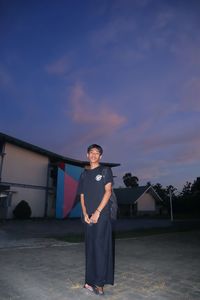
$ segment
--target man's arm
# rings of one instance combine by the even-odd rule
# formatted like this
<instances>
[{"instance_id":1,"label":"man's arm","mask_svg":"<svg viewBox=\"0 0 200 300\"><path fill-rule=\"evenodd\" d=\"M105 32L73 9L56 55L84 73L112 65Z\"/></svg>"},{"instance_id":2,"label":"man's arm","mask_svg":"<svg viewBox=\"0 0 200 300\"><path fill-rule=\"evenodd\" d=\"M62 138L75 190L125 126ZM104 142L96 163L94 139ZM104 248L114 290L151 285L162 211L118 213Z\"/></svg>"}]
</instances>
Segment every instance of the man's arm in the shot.
<instances>
[{"instance_id":1,"label":"man's arm","mask_svg":"<svg viewBox=\"0 0 200 300\"><path fill-rule=\"evenodd\" d=\"M84 217L85 222L89 224L90 224L90 219L87 213L84 199L84 194L80 194L80 198L82 210Z\"/></svg>"},{"instance_id":2,"label":"man's arm","mask_svg":"<svg viewBox=\"0 0 200 300\"><path fill-rule=\"evenodd\" d=\"M112 183L107 183L105 186L105 192L103 197L102 200L94 213L92 214L91 219L94 222L92 223L97 223L101 212L108 202L111 196L112 192Z\"/></svg>"}]
</instances>

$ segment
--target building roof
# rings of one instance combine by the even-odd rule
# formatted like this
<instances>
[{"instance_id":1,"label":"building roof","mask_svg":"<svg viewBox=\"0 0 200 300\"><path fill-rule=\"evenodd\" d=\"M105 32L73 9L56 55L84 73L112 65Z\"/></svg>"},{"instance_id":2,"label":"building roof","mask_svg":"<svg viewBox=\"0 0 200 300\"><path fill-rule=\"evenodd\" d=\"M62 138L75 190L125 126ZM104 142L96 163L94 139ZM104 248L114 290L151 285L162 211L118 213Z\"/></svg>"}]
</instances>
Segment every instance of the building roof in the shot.
<instances>
[{"instance_id":1,"label":"building roof","mask_svg":"<svg viewBox=\"0 0 200 300\"><path fill-rule=\"evenodd\" d=\"M148 193L152 195L157 202L163 201L162 200L158 194L156 192L151 185L147 185L149 186L143 186L124 188L118 188L114 189L114 191L116 195L118 203L119 204L132 204L138 201L141 196L145 193Z\"/></svg>"},{"instance_id":2,"label":"building roof","mask_svg":"<svg viewBox=\"0 0 200 300\"><path fill-rule=\"evenodd\" d=\"M45 149L39 147L29 143L16 138L5 134L0 132L0 142L6 143L4 142L6 142L20 147L26 149L43 155L48 157L49 158L51 163L58 163L62 162L77 166L83 167L88 164L88 161L84 161L78 160L60 155ZM120 166L120 164L118 163L114 163L102 162L102 164L108 166L113 167Z\"/></svg>"}]
</instances>

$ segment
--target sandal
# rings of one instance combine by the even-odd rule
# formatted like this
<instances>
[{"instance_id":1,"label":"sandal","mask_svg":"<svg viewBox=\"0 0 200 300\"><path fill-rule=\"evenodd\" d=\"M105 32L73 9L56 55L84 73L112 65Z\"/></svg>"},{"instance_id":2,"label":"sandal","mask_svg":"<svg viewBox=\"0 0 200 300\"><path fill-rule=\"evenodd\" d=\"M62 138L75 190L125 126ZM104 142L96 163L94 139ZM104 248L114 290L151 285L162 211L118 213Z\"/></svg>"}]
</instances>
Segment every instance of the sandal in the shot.
<instances>
[{"instance_id":1,"label":"sandal","mask_svg":"<svg viewBox=\"0 0 200 300\"><path fill-rule=\"evenodd\" d=\"M104 295L103 287L96 286L95 285L93 289L94 291L97 295L102 295L100 296Z\"/></svg>"},{"instance_id":2,"label":"sandal","mask_svg":"<svg viewBox=\"0 0 200 300\"><path fill-rule=\"evenodd\" d=\"M83 287L84 288L90 291L90 292L94 292L94 288L86 283L85 283Z\"/></svg>"}]
</instances>

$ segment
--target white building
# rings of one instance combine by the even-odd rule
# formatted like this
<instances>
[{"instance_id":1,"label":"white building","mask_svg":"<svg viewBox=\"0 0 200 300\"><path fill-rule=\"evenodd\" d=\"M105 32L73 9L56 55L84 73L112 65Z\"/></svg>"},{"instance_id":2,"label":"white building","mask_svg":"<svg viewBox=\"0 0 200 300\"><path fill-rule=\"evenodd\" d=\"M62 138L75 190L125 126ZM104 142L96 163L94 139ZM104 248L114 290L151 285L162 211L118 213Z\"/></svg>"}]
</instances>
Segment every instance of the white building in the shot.
<instances>
[{"instance_id":1,"label":"white building","mask_svg":"<svg viewBox=\"0 0 200 300\"><path fill-rule=\"evenodd\" d=\"M148 215L160 214L160 210L163 201L150 184L147 186L141 186L129 188L118 188L114 189L117 199L119 207L119 211L121 216Z\"/></svg>"}]
</instances>

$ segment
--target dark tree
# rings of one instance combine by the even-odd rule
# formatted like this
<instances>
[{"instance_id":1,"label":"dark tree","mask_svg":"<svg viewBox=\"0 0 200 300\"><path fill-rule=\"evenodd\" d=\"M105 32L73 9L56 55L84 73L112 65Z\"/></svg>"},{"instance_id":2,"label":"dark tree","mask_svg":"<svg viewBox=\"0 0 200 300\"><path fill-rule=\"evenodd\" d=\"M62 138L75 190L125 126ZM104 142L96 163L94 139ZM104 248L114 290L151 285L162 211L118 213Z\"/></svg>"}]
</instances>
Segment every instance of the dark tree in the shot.
<instances>
[{"instance_id":1,"label":"dark tree","mask_svg":"<svg viewBox=\"0 0 200 300\"><path fill-rule=\"evenodd\" d=\"M192 194L200 194L200 177L197 177L197 178L194 182L191 187L191 190Z\"/></svg>"},{"instance_id":2,"label":"dark tree","mask_svg":"<svg viewBox=\"0 0 200 300\"><path fill-rule=\"evenodd\" d=\"M177 190L177 188L171 185L167 186L166 187L166 192L169 196L170 192L171 192L172 197L176 197L175 193Z\"/></svg>"},{"instance_id":3,"label":"dark tree","mask_svg":"<svg viewBox=\"0 0 200 300\"><path fill-rule=\"evenodd\" d=\"M156 192L163 200L167 198L168 198L168 193L166 189L159 183L155 183L157 184L153 185L153 187Z\"/></svg>"},{"instance_id":4,"label":"dark tree","mask_svg":"<svg viewBox=\"0 0 200 300\"><path fill-rule=\"evenodd\" d=\"M130 173L126 173L123 177L123 181L126 187L137 187L139 185L138 182L139 181L138 177L134 176Z\"/></svg>"},{"instance_id":5,"label":"dark tree","mask_svg":"<svg viewBox=\"0 0 200 300\"><path fill-rule=\"evenodd\" d=\"M186 197L191 195L191 186L192 186L191 182L189 182L187 181L185 185L183 187L182 191L180 195L182 197Z\"/></svg>"},{"instance_id":6,"label":"dark tree","mask_svg":"<svg viewBox=\"0 0 200 300\"><path fill-rule=\"evenodd\" d=\"M181 192L174 202L174 209L175 213L180 213L193 215L195 216L200 214L200 179L199 177L192 183L187 181L183 187L182 191Z\"/></svg>"},{"instance_id":7,"label":"dark tree","mask_svg":"<svg viewBox=\"0 0 200 300\"><path fill-rule=\"evenodd\" d=\"M152 185L157 194L158 194L163 201L162 203L162 207L164 211L168 211L169 214L170 210L169 195L169 191L168 193L167 188L165 188L159 183L154 184L156 185Z\"/></svg>"}]
</instances>

